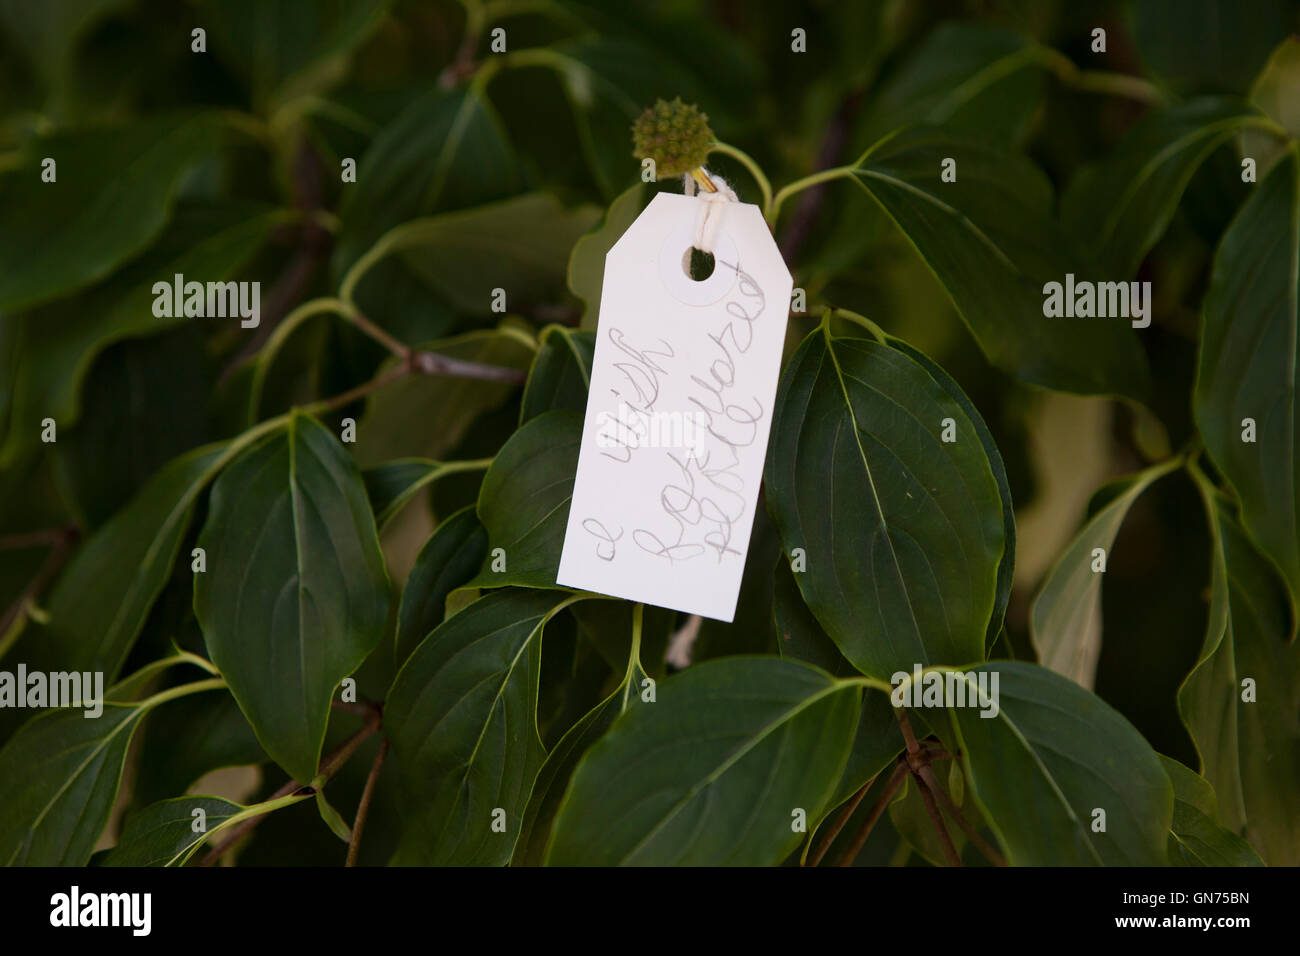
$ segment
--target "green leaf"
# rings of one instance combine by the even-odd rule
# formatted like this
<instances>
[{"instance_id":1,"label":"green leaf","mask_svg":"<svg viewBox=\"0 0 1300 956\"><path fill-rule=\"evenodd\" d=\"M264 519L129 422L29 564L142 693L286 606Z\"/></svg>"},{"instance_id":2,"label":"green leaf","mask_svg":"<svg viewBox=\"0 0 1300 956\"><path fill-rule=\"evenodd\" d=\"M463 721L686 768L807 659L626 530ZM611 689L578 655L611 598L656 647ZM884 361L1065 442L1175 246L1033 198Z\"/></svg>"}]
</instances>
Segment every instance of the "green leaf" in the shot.
<instances>
[{"instance_id":1,"label":"green leaf","mask_svg":"<svg viewBox=\"0 0 1300 956\"><path fill-rule=\"evenodd\" d=\"M103 860L103 866L183 866L206 841L247 807L218 797L206 796L184 796L157 802L128 815L119 841ZM202 811L202 817L195 817L195 811ZM195 827L201 819L201 828L196 832Z\"/></svg>"},{"instance_id":2,"label":"green leaf","mask_svg":"<svg viewBox=\"0 0 1300 956\"><path fill-rule=\"evenodd\" d=\"M535 778L545 756L536 723L542 632L548 620L575 597L557 592L511 590L490 593L443 623L418 646L396 677L385 707L385 725L398 766L405 832L394 863L410 865L501 865L510 860ZM493 832L494 810L505 810L505 832Z\"/></svg>"},{"instance_id":3,"label":"green leaf","mask_svg":"<svg viewBox=\"0 0 1300 956\"><path fill-rule=\"evenodd\" d=\"M1232 0L1138 0L1134 5L1134 39L1143 60L1168 86L1179 92L1245 92L1275 45L1294 27L1294 7L1285 0L1260 0L1250 5L1248 13Z\"/></svg>"},{"instance_id":4,"label":"green leaf","mask_svg":"<svg viewBox=\"0 0 1300 956\"><path fill-rule=\"evenodd\" d=\"M64 82L70 56L78 44L96 25L118 9L127 5L127 0L50 0L37 4L19 0L0 0L0 28L11 38L10 50L20 53L28 59L47 87L55 87Z\"/></svg>"},{"instance_id":5,"label":"green leaf","mask_svg":"<svg viewBox=\"0 0 1300 956\"><path fill-rule=\"evenodd\" d=\"M194 606L210 654L266 750L295 779L304 783L315 777L334 689L358 667L382 637L388 616L389 584L371 513L358 470L332 434L315 420L294 412L283 430L241 455L217 480L212 491L210 512L199 541L207 556L207 572L196 576Z\"/></svg>"},{"instance_id":6,"label":"green leaf","mask_svg":"<svg viewBox=\"0 0 1300 956\"><path fill-rule=\"evenodd\" d=\"M488 540L487 534L473 508L466 507L443 520L419 552L403 590L398 616L396 639L396 655L399 662L405 659L418 644L446 618L446 595L471 579L487 554Z\"/></svg>"},{"instance_id":7,"label":"green leaf","mask_svg":"<svg viewBox=\"0 0 1300 956\"><path fill-rule=\"evenodd\" d=\"M141 736L140 753L132 794L133 805L142 808L186 791L203 776L217 769L265 763L268 758L234 698L228 692L217 695L207 694L187 697L163 705L145 721Z\"/></svg>"},{"instance_id":8,"label":"green leaf","mask_svg":"<svg viewBox=\"0 0 1300 956\"><path fill-rule=\"evenodd\" d=\"M340 211L343 223L334 257L334 269L339 275L389 230L419 216L483 205L517 194L525 188L524 175L494 108L476 85L457 90L434 90L414 101L382 129L357 164L357 183L345 185Z\"/></svg>"},{"instance_id":9,"label":"green leaf","mask_svg":"<svg viewBox=\"0 0 1300 956\"><path fill-rule=\"evenodd\" d=\"M1174 801L1172 829L1169 840L1170 863L1174 865L1197 866L1264 866L1263 862L1247 842L1217 823L1217 801L1213 790L1206 780L1178 762L1160 754L1160 759L1173 787Z\"/></svg>"},{"instance_id":10,"label":"green leaf","mask_svg":"<svg viewBox=\"0 0 1300 956\"><path fill-rule=\"evenodd\" d=\"M309 4L290 0L204 0L202 21L212 32L212 48L248 85L259 108L265 108L272 95L280 101L320 91L345 74L347 54L375 28L388 6L388 0L315 0Z\"/></svg>"},{"instance_id":11,"label":"green leaf","mask_svg":"<svg viewBox=\"0 0 1300 956\"><path fill-rule=\"evenodd\" d=\"M1212 541L1211 594L1206 638L1196 664L1178 692L1178 708L1203 764L1203 772L1219 799L1218 819L1231 833L1244 835L1270 865L1300 865L1300 821L1295 812L1295 794L1300 791L1300 643L1289 641L1292 624L1286 593L1273 567L1257 551L1230 512L1228 504L1199 472L1193 472L1207 509ZM1253 681L1254 699L1245 701L1245 679Z\"/></svg>"},{"instance_id":12,"label":"green leaf","mask_svg":"<svg viewBox=\"0 0 1300 956\"><path fill-rule=\"evenodd\" d=\"M608 252L642 212L651 194L645 183L639 183L620 194L609 206L600 222L574 243L568 263L567 282L569 290L585 303L580 325L583 330L594 331L597 325L603 282L605 259Z\"/></svg>"},{"instance_id":13,"label":"green leaf","mask_svg":"<svg viewBox=\"0 0 1300 956\"><path fill-rule=\"evenodd\" d=\"M0 751L0 803L6 810L0 817L0 865L81 866L87 862L112 810L131 739L143 715L166 700L219 686L219 682L203 681L166 690L144 700L134 701L135 693L150 675L179 661L175 658L154 664L104 692L101 715L89 718L84 707L75 706L46 711L23 725Z\"/></svg>"},{"instance_id":14,"label":"green leaf","mask_svg":"<svg viewBox=\"0 0 1300 956\"><path fill-rule=\"evenodd\" d=\"M154 283L171 280L177 274L212 281L227 281L260 247L284 214L234 203L228 208L189 206L179 209L172 224L151 250L115 276L80 296L52 304L20 318L0 318L0 323L15 327L15 355L21 359L10 375L0 374L0 395L8 395L13 405L0 455L0 465L10 465L18 453L36 441L43 417L54 417L61 432L80 418L82 383L102 352L115 342L150 335L195 319L154 316Z\"/></svg>"},{"instance_id":15,"label":"green leaf","mask_svg":"<svg viewBox=\"0 0 1300 956\"><path fill-rule=\"evenodd\" d=\"M130 126L61 133L31 144L22 165L0 176L0 259L6 266L0 277L0 312L24 309L58 296L64 296L102 278L143 249L161 232L168 218L174 195L185 172L214 147L219 132L211 115L191 115L143 121ZM43 183L41 161L47 157L56 160L57 181Z\"/></svg>"},{"instance_id":16,"label":"green leaf","mask_svg":"<svg viewBox=\"0 0 1300 956\"><path fill-rule=\"evenodd\" d=\"M582 433L582 415L570 411L545 412L520 427L501 448L484 478L477 507L479 517L488 534L488 557L481 572L469 583L469 587L496 587L512 585L554 589L564 537ZM496 549L504 551L505 570L493 570Z\"/></svg>"},{"instance_id":17,"label":"green leaf","mask_svg":"<svg viewBox=\"0 0 1300 956\"><path fill-rule=\"evenodd\" d=\"M1048 318L1043 315L1043 284L1086 271L1069 238L1053 218L1053 187L1041 171L1026 159L979 141L959 138L936 128L916 127L886 138L861 157L848 173L884 209L935 274L992 364L1034 385L1084 394L1115 394L1144 400L1149 387L1149 373L1135 333L1126 319ZM941 162L948 157L957 161L957 181L941 182Z\"/></svg>"},{"instance_id":18,"label":"green leaf","mask_svg":"<svg viewBox=\"0 0 1300 956\"><path fill-rule=\"evenodd\" d=\"M315 800L318 811L322 819L336 836L346 844L350 844L352 837L351 829L338 812L328 801L322 791L317 790L315 794Z\"/></svg>"},{"instance_id":19,"label":"green leaf","mask_svg":"<svg viewBox=\"0 0 1300 956\"><path fill-rule=\"evenodd\" d=\"M889 814L896 830L918 855L935 866L945 866L949 864L915 778L909 778L890 805ZM987 865L987 861L976 848L970 847L966 833L940 808L944 824L959 858L965 863ZM932 761L930 766L937 781L950 780L954 775L958 781L962 780L959 763L949 758ZM962 810L962 815L978 832L985 829L986 824L976 807L969 805ZM949 793L955 804L958 798Z\"/></svg>"},{"instance_id":20,"label":"green leaf","mask_svg":"<svg viewBox=\"0 0 1300 956\"><path fill-rule=\"evenodd\" d=\"M198 496L229 457L229 446L223 443L202 447L178 457L158 471L125 508L118 512L85 543L59 579L50 598L48 636L42 649L54 669L104 671L109 680L118 672L141 629L150 610L168 579L189 525Z\"/></svg>"},{"instance_id":21,"label":"green leaf","mask_svg":"<svg viewBox=\"0 0 1300 956\"><path fill-rule=\"evenodd\" d=\"M980 696L981 707L955 707L948 710L956 735L955 743L964 753L970 791L1013 865L1163 865L1167 862L1166 840L1172 817L1172 790L1156 754L1126 719L1098 698L1062 676L1027 663L998 660L966 672L972 676L988 672L988 696L998 703L997 715L990 717L986 699ZM1093 832L1096 809L1106 811L1106 831ZM992 688L993 675L998 675L998 688Z\"/></svg>"},{"instance_id":22,"label":"green leaf","mask_svg":"<svg viewBox=\"0 0 1300 956\"><path fill-rule=\"evenodd\" d=\"M439 463L430 459L398 459L363 471L363 479L375 518L377 527L381 530L395 517L416 494L442 477L463 472L485 470L490 463L490 459Z\"/></svg>"},{"instance_id":23,"label":"green leaf","mask_svg":"<svg viewBox=\"0 0 1300 956\"><path fill-rule=\"evenodd\" d=\"M530 371L523 395L520 419L521 425L547 410L568 410L580 413L585 412L595 345L595 333L575 331L560 325L551 325L544 328L539 338L539 350Z\"/></svg>"},{"instance_id":24,"label":"green leaf","mask_svg":"<svg viewBox=\"0 0 1300 956\"><path fill-rule=\"evenodd\" d=\"M554 300L562 294L571 247L599 217L599 210L590 204L566 208L548 193L532 193L468 210L444 213L408 222L387 233L381 241L388 252L397 252L416 276L456 309L471 315L491 315L495 289L505 289L507 308L515 312L524 304Z\"/></svg>"},{"instance_id":25,"label":"green leaf","mask_svg":"<svg viewBox=\"0 0 1300 956\"><path fill-rule=\"evenodd\" d=\"M546 862L555 865L761 865L779 863L801 840L792 826L794 809L802 809L810 821L820 818L847 761L861 693L858 684L839 682L824 672L798 662L738 657L705 662L660 683L655 704L627 711L580 762L555 822Z\"/></svg>"},{"instance_id":26,"label":"green leaf","mask_svg":"<svg viewBox=\"0 0 1300 956\"><path fill-rule=\"evenodd\" d=\"M1241 100L1214 97L1190 100L1156 112L1139 123L1112 152L1097 163L1083 169L1073 178L1060 203L1063 226L1080 241L1082 248L1106 269L1095 278L1127 281L1135 275L1143 258L1166 230L1194 173L1217 147L1260 119L1258 112Z\"/></svg>"},{"instance_id":27,"label":"green leaf","mask_svg":"<svg viewBox=\"0 0 1300 956\"><path fill-rule=\"evenodd\" d=\"M440 458L457 445L479 414L502 405L517 388L514 383L443 375L409 375L373 393L358 424L355 454L364 465L376 465L411 456ZM421 346L451 358L525 370L535 355L534 348L513 328L476 331ZM377 374L382 375L400 361L394 358L386 363Z\"/></svg>"},{"instance_id":28,"label":"green leaf","mask_svg":"<svg viewBox=\"0 0 1300 956\"><path fill-rule=\"evenodd\" d=\"M1258 185L1225 234L1218 250L1205 299L1198 376L1194 397L1196 420L1209 454L1240 497L1242 522L1252 539L1277 564L1290 591L1293 608L1300 605L1300 447L1297 362L1298 308L1297 288L1300 241L1300 152L1294 144ZM1248 427L1254 440L1246 441Z\"/></svg>"},{"instance_id":29,"label":"green leaf","mask_svg":"<svg viewBox=\"0 0 1300 956\"><path fill-rule=\"evenodd\" d=\"M1094 569L1098 560L1109 562L1113 544L1123 522L1134 502L1152 483L1178 466L1179 460L1172 460L1111 483L1096 493L1095 502L1105 502L1095 506L1089 519L1049 572L1030 609L1030 633L1040 664L1072 680L1090 691L1093 687L1102 644L1102 590L1104 573ZM1105 552L1100 558L1094 553L1097 548Z\"/></svg>"},{"instance_id":30,"label":"green leaf","mask_svg":"<svg viewBox=\"0 0 1300 956\"><path fill-rule=\"evenodd\" d=\"M804 341L782 375L765 474L768 505L788 554L804 548L808 570L795 576L808 607L848 660L864 672L881 680L919 664L983 661L985 637L994 609L1005 542L1002 498L978 431L963 406L918 363L896 349L872 340L832 336L825 324ZM957 441L941 441L945 419L952 419Z\"/></svg>"}]
</instances>

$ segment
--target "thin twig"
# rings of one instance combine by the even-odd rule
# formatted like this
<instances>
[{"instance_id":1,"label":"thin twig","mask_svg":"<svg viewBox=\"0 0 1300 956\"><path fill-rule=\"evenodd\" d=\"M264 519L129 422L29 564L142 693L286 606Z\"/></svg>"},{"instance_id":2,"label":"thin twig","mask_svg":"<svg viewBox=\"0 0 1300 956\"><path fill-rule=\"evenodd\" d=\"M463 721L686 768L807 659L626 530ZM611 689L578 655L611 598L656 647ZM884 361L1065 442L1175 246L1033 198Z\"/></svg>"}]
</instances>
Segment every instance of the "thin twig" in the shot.
<instances>
[{"instance_id":1,"label":"thin twig","mask_svg":"<svg viewBox=\"0 0 1300 956\"><path fill-rule=\"evenodd\" d=\"M62 529L62 533L36 574L6 611L0 621L0 658L8 651L12 642L17 640L16 625L20 615L27 613L29 605L37 600L65 563L73 545L81 535L75 526L70 525Z\"/></svg>"},{"instance_id":2,"label":"thin twig","mask_svg":"<svg viewBox=\"0 0 1300 956\"><path fill-rule=\"evenodd\" d=\"M910 726L910 722L904 709L900 708L895 710L895 715L899 722L901 730L905 740L908 754L913 755L919 753L921 749L917 740Z\"/></svg>"},{"instance_id":3,"label":"thin twig","mask_svg":"<svg viewBox=\"0 0 1300 956\"><path fill-rule=\"evenodd\" d=\"M805 865L810 866L817 866L859 805L876 778L874 775L869 781L860 788L832 823L816 850L809 857Z\"/></svg>"},{"instance_id":4,"label":"thin twig","mask_svg":"<svg viewBox=\"0 0 1300 956\"><path fill-rule=\"evenodd\" d=\"M214 847L199 861L198 866L210 866L217 862L230 848L264 819L266 814L250 818L233 827L221 842ZM266 802L273 801L304 789L308 790L312 789L291 780L282 786L269 797Z\"/></svg>"},{"instance_id":5,"label":"thin twig","mask_svg":"<svg viewBox=\"0 0 1300 956\"><path fill-rule=\"evenodd\" d=\"M984 840L973 826L963 815L940 785L932 769L928 766L920 769L919 773L924 781L938 798L944 809L985 857L996 866L1007 866L1006 861L999 852Z\"/></svg>"},{"instance_id":6,"label":"thin twig","mask_svg":"<svg viewBox=\"0 0 1300 956\"><path fill-rule=\"evenodd\" d=\"M383 766L388 749L388 738L383 738L365 784L352 829L351 840L345 864L348 867L355 866L359 851L362 833L379 774Z\"/></svg>"},{"instance_id":7,"label":"thin twig","mask_svg":"<svg viewBox=\"0 0 1300 956\"><path fill-rule=\"evenodd\" d=\"M502 366L497 366L454 358L430 351L418 351L411 354L410 363L415 371L431 375L442 375L517 383L525 382L526 376L523 370Z\"/></svg>"},{"instance_id":8,"label":"thin twig","mask_svg":"<svg viewBox=\"0 0 1300 956\"><path fill-rule=\"evenodd\" d=\"M69 533L76 532L76 525L72 523L57 527L27 532L10 534L0 538L0 550L17 550L56 545L67 541Z\"/></svg>"},{"instance_id":9,"label":"thin twig","mask_svg":"<svg viewBox=\"0 0 1300 956\"><path fill-rule=\"evenodd\" d=\"M881 795L864 824L856 835L853 842L838 859L836 866L848 866L854 861L864 846L874 826L882 815L907 776L908 770L906 763L900 760L886 783Z\"/></svg>"},{"instance_id":10,"label":"thin twig","mask_svg":"<svg viewBox=\"0 0 1300 956\"><path fill-rule=\"evenodd\" d=\"M939 838L945 857L950 865L960 867L962 863L944 823L934 797L920 771L915 771L913 774L928 814Z\"/></svg>"},{"instance_id":11,"label":"thin twig","mask_svg":"<svg viewBox=\"0 0 1300 956\"><path fill-rule=\"evenodd\" d=\"M825 199L825 186L818 186L806 190L800 198L788 226L778 243L784 258L788 263L794 260L812 233ZM838 165L842 152L847 141L850 128L859 108L863 95L860 90L849 95L841 102L829 124L818 153L817 170L825 170Z\"/></svg>"}]
</instances>

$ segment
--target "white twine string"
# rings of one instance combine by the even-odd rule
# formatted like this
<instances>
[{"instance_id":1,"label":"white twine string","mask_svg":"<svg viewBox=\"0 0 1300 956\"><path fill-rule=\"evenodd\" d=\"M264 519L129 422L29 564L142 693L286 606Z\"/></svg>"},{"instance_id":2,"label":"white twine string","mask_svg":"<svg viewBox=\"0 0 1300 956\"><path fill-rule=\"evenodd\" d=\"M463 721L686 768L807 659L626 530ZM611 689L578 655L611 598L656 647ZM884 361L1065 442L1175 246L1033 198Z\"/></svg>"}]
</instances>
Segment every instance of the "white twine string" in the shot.
<instances>
[{"instance_id":1,"label":"white twine string","mask_svg":"<svg viewBox=\"0 0 1300 956\"><path fill-rule=\"evenodd\" d=\"M701 192L697 195L702 201L698 217L693 247L712 255L723 217L726 203L739 201L737 195L725 180L701 167L701 171L718 188L716 193ZM696 180L688 173L684 178L684 190L687 197L696 196Z\"/></svg>"}]
</instances>

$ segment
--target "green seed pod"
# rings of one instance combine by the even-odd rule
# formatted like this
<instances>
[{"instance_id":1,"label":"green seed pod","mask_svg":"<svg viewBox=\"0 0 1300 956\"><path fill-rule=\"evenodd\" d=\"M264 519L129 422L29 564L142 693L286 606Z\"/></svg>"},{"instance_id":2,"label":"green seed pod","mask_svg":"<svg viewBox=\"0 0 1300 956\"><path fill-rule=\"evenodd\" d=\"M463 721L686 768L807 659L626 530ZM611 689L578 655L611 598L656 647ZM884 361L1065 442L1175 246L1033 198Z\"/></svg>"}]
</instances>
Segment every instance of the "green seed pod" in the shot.
<instances>
[{"instance_id":1,"label":"green seed pod","mask_svg":"<svg viewBox=\"0 0 1300 956\"><path fill-rule=\"evenodd\" d=\"M639 159L650 158L654 160L657 176L661 178L683 175L705 164L714 136L708 124L707 115L700 112L696 106L686 104L678 97L670 103L661 99L645 110L633 125L634 156Z\"/></svg>"}]
</instances>

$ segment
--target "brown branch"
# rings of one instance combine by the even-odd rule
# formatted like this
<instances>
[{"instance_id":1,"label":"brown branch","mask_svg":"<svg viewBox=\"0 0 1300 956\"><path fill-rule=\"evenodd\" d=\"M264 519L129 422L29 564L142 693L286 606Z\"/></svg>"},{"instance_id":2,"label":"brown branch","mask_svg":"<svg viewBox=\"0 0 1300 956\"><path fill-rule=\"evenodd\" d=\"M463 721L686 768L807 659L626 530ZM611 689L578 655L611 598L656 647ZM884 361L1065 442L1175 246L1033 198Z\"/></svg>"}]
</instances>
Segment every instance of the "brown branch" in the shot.
<instances>
[{"instance_id":1,"label":"brown branch","mask_svg":"<svg viewBox=\"0 0 1300 956\"><path fill-rule=\"evenodd\" d=\"M789 224L778 244L786 262L792 262L811 235L825 198L825 183L805 190L800 194ZM847 96L840 104L829 124L818 153L816 172L840 165L840 157L848 138L850 127L859 107L863 95L860 90Z\"/></svg>"},{"instance_id":2,"label":"brown branch","mask_svg":"<svg viewBox=\"0 0 1300 956\"><path fill-rule=\"evenodd\" d=\"M27 612L28 605L37 600L65 563L73 544L80 538L80 533L75 525L69 525L59 530L59 536L53 541L54 546L36 574L6 611L0 621L0 647L3 647L5 637L15 625L21 615Z\"/></svg>"},{"instance_id":3,"label":"brown branch","mask_svg":"<svg viewBox=\"0 0 1300 956\"><path fill-rule=\"evenodd\" d=\"M907 751L909 755L916 755L922 751L910 725L905 709L899 708L894 711L901 730L905 740Z\"/></svg>"},{"instance_id":4,"label":"brown branch","mask_svg":"<svg viewBox=\"0 0 1300 956\"><path fill-rule=\"evenodd\" d=\"M0 538L0 550L19 550L63 544L68 542L70 534L76 535L77 526L71 522L63 526L27 532L10 534Z\"/></svg>"},{"instance_id":5,"label":"brown branch","mask_svg":"<svg viewBox=\"0 0 1300 956\"><path fill-rule=\"evenodd\" d=\"M833 822L817 848L811 855L805 865L810 866L817 866L859 805L877 777L873 777L859 789Z\"/></svg>"},{"instance_id":6,"label":"brown branch","mask_svg":"<svg viewBox=\"0 0 1300 956\"><path fill-rule=\"evenodd\" d=\"M840 857L836 864L838 866L849 866L861 851L875 825L906 778L908 771L907 764L900 760L896 765L871 813L856 835L853 842Z\"/></svg>"},{"instance_id":7,"label":"brown branch","mask_svg":"<svg viewBox=\"0 0 1300 956\"><path fill-rule=\"evenodd\" d=\"M313 783L304 784L292 780L287 782L268 798L267 802L299 792L311 795L319 790L374 732L380 729L382 722L382 712L376 711L361 729L351 736L322 759L318 776ZM264 813L236 825L225 838L208 852L197 865L210 866L217 862L230 848L266 818L268 814Z\"/></svg>"},{"instance_id":8,"label":"brown branch","mask_svg":"<svg viewBox=\"0 0 1300 956\"><path fill-rule=\"evenodd\" d=\"M974 827L963 815L940 785L932 769L927 766L918 771L922 778L939 800L945 810L986 858L996 866L1006 866L1007 862L998 851L985 841Z\"/></svg>"},{"instance_id":9,"label":"brown branch","mask_svg":"<svg viewBox=\"0 0 1300 956\"><path fill-rule=\"evenodd\" d=\"M361 837L379 774L383 766L389 746L387 738L381 741L380 746L366 781L352 828L351 839L345 865L348 867L355 866L359 852Z\"/></svg>"},{"instance_id":10,"label":"brown branch","mask_svg":"<svg viewBox=\"0 0 1300 956\"><path fill-rule=\"evenodd\" d=\"M920 793L932 823L938 835L946 859L949 865L960 867L962 863L944 823L934 797L919 770L912 772ZM929 775L933 780L933 773Z\"/></svg>"}]
</instances>

